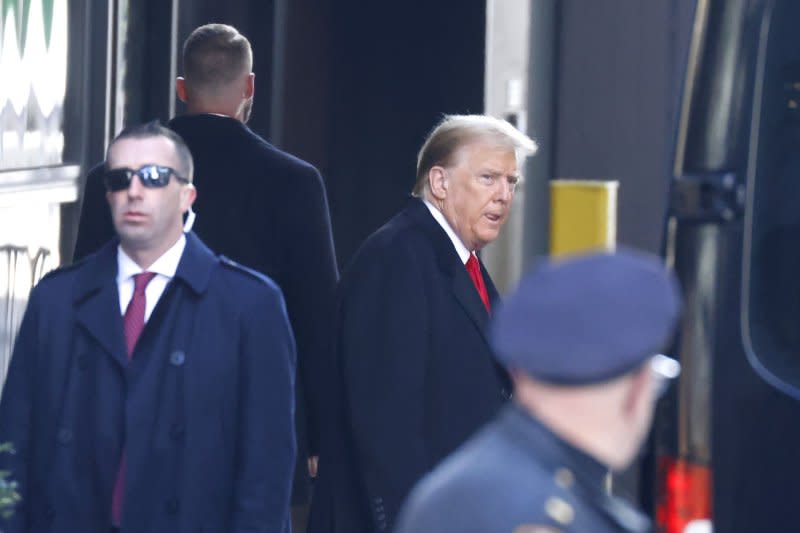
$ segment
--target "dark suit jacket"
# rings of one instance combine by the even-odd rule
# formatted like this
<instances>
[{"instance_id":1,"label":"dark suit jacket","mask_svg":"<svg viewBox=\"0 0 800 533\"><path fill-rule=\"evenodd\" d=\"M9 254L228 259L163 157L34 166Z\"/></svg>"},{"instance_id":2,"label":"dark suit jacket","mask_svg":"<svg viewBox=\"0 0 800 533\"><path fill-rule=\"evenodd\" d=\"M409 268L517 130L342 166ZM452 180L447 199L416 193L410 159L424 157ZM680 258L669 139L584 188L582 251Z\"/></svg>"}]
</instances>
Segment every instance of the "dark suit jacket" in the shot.
<instances>
[{"instance_id":1,"label":"dark suit jacket","mask_svg":"<svg viewBox=\"0 0 800 533\"><path fill-rule=\"evenodd\" d=\"M213 254L191 233L177 270L146 325L128 364L116 279L116 240L81 263L49 273L34 289L17 339L0 406L0 442L12 441L18 453L0 455L0 462L20 484L22 499L11 521L0 527L6 533L49 532L108 533L112 490L124 443L127 461L126 490L122 530L128 532L289 532L288 512L295 447L292 429L295 348L281 293L271 281Z\"/></svg>"},{"instance_id":2,"label":"dark suit jacket","mask_svg":"<svg viewBox=\"0 0 800 533\"><path fill-rule=\"evenodd\" d=\"M404 210L367 239L344 274L338 291L335 346L337 368L331 371L338 384L336 410L327 418L332 422L325 435L318 490L312 510L311 530L315 533L389 531L400 506L413 484L494 415L510 394L507 376L494 362L486 336L488 314L450 239L419 199L412 199ZM484 268L483 273L491 300L496 306L498 294Z\"/></svg>"},{"instance_id":3,"label":"dark suit jacket","mask_svg":"<svg viewBox=\"0 0 800 533\"><path fill-rule=\"evenodd\" d=\"M325 375L318 371L324 357L327 327L331 321L334 290L338 275L325 190L320 175L314 167L275 148L237 120L213 115L189 115L173 119L168 126L182 136L192 153L195 164L194 180L198 193L194 208L197 214L194 230L212 250L271 277L283 291L297 342L298 360L298 463L293 503L303 503L309 497L305 456L317 453L318 427L316 414L322 401L318 396ZM87 180L74 257L80 258L97 249L114 234L102 180L102 167L96 167Z\"/></svg>"}]
</instances>

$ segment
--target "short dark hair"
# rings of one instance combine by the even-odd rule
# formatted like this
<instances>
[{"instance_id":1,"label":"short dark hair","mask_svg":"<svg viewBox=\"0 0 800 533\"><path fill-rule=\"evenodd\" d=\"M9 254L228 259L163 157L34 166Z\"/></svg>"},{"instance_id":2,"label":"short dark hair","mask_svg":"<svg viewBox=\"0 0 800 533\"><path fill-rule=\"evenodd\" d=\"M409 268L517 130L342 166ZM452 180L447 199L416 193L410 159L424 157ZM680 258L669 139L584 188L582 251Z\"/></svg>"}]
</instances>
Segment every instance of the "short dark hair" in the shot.
<instances>
[{"instance_id":1,"label":"short dark hair","mask_svg":"<svg viewBox=\"0 0 800 533\"><path fill-rule=\"evenodd\" d=\"M193 159L190 150L181 136L172 130L162 125L156 120L146 123L129 126L122 130L112 141L109 145L106 154L106 166L107 166L113 146L119 141L125 139L139 139L157 137L164 137L172 142L179 159L181 168L175 169L186 179L190 182L193 180Z\"/></svg>"},{"instance_id":2,"label":"short dark hair","mask_svg":"<svg viewBox=\"0 0 800 533\"><path fill-rule=\"evenodd\" d=\"M249 72L252 66L252 49L249 41L232 26L223 24L208 24L197 28L189 35L184 44L182 57L184 78L188 81L190 86L197 88L214 88L232 82L245 71Z\"/></svg>"}]
</instances>

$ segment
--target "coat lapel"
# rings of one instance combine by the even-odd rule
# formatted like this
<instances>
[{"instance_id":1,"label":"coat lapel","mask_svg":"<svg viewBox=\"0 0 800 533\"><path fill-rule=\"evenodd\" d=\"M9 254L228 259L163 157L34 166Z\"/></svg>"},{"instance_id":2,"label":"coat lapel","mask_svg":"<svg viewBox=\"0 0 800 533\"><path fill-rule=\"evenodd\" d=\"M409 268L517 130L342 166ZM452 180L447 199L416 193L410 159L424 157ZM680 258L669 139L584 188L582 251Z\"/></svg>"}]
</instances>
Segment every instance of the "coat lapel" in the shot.
<instances>
[{"instance_id":1,"label":"coat lapel","mask_svg":"<svg viewBox=\"0 0 800 533\"><path fill-rule=\"evenodd\" d=\"M466 269L459 258L449 237L429 212L422 200L412 199L407 209L410 216L421 225L432 241L438 257L439 266L442 272L450 281L451 289L456 299L469 317L475 324L484 339L488 343L486 332L489 316L471 279ZM490 300L494 304L497 297L497 292L488 274L481 265Z\"/></svg>"},{"instance_id":2,"label":"coat lapel","mask_svg":"<svg viewBox=\"0 0 800 533\"><path fill-rule=\"evenodd\" d=\"M473 283L466 270L462 274L455 269L453 273L452 289L456 298L464 309L467 314L475 323L482 335L486 338L486 330L488 322L488 314Z\"/></svg>"},{"instance_id":3,"label":"coat lapel","mask_svg":"<svg viewBox=\"0 0 800 533\"><path fill-rule=\"evenodd\" d=\"M117 272L117 250L118 242L115 238L94 255L87 258L74 288L73 297L77 321L113 359L123 366L127 366L127 350L124 339L122 315L119 308L119 297L116 280ZM184 282L197 294L202 293L208 285L212 270L217 261L214 255L192 232L187 236L187 244L180 262L175 277Z\"/></svg>"},{"instance_id":4,"label":"coat lapel","mask_svg":"<svg viewBox=\"0 0 800 533\"><path fill-rule=\"evenodd\" d=\"M202 294L208 287L213 269L220 261L224 262L232 262L226 258L217 259L213 252L192 232L186 234L186 245L174 278L187 284L190 289L197 295Z\"/></svg>"},{"instance_id":5,"label":"coat lapel","mask_svg":"<svg viewBox=\"0 0 800 533\"><path fill-rule=\"evenodd\" d=\"M77 321L115 361L124 366L127 360L122 318L119 308L119 299L116 281L117 269L116 253L118 241L114 240L105 245L98 253L89 257L81 271L74 288L73 299Z\"/></svg>"},{"instance_id":6,"label":"coat lapel","mask_svg":"<svg viewBox=\"0 0 800 533\"><path fill-rule=\"evenodd\" d=\"M500 296L483 262L479 259L481 269L484 280L489 298L491 309L494 310L501 302Z\"/></svg>"}]
</instances>

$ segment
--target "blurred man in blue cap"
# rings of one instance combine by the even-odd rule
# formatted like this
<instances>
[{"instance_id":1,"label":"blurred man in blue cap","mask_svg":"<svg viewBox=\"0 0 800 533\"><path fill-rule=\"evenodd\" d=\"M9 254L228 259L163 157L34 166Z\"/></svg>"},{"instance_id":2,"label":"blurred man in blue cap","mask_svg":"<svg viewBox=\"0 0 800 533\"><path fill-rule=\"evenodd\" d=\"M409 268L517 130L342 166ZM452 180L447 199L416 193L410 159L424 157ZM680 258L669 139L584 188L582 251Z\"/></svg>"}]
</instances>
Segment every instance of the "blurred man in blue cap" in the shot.
<instances>
[{"instance_id":1,"label":"blurred man in blue cap","mask_svg":"<svg viewBox=\"0 0 800 533\"><path fill-rule=\"evenodd\" d=\"M515 386L514 400L497 418L426 477L412 492L398 522L397 533L455 532L464 533L649 532L650 520L626 503L611 497L603 487L607 471L625 469L634 459L648 431L656 399L666 383L679 374L680 364L658 353L670 339L679 314L680 298L677 283L656 257L622 249L614 253L595 253L546 264L524 278L505 306L497 312L490 336L498 359L510 370Z\"/></svg>"}]
</instances>

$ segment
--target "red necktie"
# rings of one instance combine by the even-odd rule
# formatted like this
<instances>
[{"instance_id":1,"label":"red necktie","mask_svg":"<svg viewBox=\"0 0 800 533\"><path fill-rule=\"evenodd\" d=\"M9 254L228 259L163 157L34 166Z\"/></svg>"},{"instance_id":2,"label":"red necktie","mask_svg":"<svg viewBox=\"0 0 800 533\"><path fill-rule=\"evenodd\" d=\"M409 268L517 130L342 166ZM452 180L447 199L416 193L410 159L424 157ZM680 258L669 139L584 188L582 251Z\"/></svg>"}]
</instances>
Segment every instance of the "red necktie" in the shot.
<instances>
[{"instance_id":1,"label":"red necktie","mask_svg":"<svg viewBox=\"0 0 800 533\"><path fill-rule=\"evenodd\" d=\"M128 359L132 357L134 349L144 327L146 301L145 290L148 284L156 274L149 271L134 275L134 293L126 309L123 321ZM122 507L124 496L124 486L126 466L125 452L124 447L112 495L112 525L121 526Z\"/></svg>"},{"instance_id":2,"label":"red necktie","mask_svg":"<svg viewBox=\"0 0 800 533\"><path fill-rule=\"evenodd\" d=\"M471 253L469 258L465 265L468 272L472 280L487 311L487 312L491 312L491 308L487 290L483 279L478 259L474 253Z\"/></svg>"}]
</instances>

